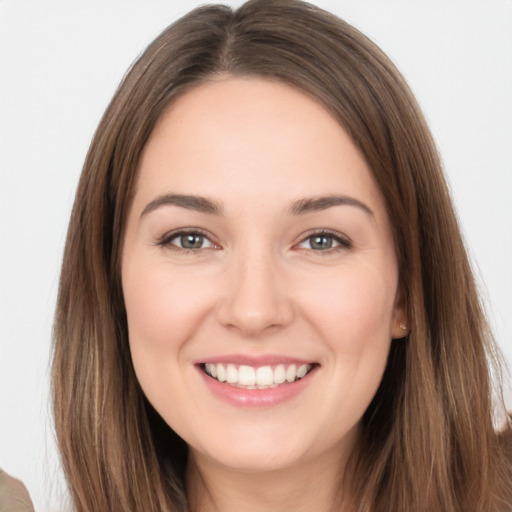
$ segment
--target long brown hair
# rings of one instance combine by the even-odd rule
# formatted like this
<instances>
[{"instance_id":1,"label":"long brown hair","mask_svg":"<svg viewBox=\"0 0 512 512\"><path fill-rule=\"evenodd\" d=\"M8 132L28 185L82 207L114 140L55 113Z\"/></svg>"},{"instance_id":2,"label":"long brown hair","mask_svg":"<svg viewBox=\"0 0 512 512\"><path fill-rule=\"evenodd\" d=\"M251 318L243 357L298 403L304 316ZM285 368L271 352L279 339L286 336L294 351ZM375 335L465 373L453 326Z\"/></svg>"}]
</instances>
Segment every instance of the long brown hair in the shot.
<instances>
[{"instance_id":1,"label":"long brown hair","mask_svg":"<svg viewBox=\"0 0 512 512\"><path fill-rule=\"evenodd\" d=\"M139 158L157 120L175 98L201 83L223 76L258 76L287 83L318 99L339 121L363 153L382 193L393 228L400 272L400 284L411 330L407 339L393 341L385 374L377 394L362 419L362 436L350 460L347 481L356 499L356 509L361 512L450 511L498 512L512 507L509 460L493 425L490 369L496 350L485 321L435 145L418 106L403 78L385 55L373 43L346 22L311 5L293 0L251 0L235 11L225 6L204 6L193 11L166 29L147 49L128 72L103 117L88 152L76 196L65 249L54 328L53 395L57 438L76 511L187 511L184 476L188 448L149 405L138 385L131 362L120 277L120 251L126 212L131 199Z\"/></svg>"}]
</instances>

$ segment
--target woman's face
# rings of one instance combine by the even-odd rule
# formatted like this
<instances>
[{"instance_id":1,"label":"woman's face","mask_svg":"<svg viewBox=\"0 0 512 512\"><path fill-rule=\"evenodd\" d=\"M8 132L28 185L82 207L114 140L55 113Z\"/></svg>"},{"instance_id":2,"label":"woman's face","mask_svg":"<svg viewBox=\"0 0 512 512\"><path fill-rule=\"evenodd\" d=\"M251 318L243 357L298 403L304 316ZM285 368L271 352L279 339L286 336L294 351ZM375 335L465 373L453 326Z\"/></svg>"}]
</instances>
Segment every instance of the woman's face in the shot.
<instances>
[{"instance_id":1,"label":"woman's face","mask_svg":"<svg viewBox=\"0 0 512 512\"><path fill-rule=\"evenodd\" d=\"M259 471L288 468L325 459L338 464L355 441L360 420L380 384L392 337L402 337L399 323L405 319L397 300L398 271L392 235L384 204L365 161L344 130L319 103L289 86L261 79L235 78L203 84L175 101L159 121L143 152L133 201L127 221L122 260L122 281L128 321L130 347L136 374L149 401L169 425L189 444L193 458L239 470Z\"/></svg>"}]
</instances>

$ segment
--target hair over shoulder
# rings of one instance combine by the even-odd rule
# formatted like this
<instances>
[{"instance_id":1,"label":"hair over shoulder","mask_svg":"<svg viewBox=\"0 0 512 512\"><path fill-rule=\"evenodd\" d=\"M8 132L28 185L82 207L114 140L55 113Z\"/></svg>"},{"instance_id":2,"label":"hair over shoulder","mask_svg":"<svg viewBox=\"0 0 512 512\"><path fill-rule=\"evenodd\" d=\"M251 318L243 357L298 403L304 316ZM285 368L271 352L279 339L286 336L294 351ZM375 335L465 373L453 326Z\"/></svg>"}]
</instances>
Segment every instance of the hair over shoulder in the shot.
<instances>
[{"instance_id":1,"label":"hair over shoulder","mask_svg":"<svg viewBox=\"0 0 512 512\"><path fill-rule=\"evenodd\" d=\"M150 511L187 511L184 474L188 447L163 421L146 400L136 378L131 360L120 275L120 259L126 215L132 196L140 155L158 119L175 98L202 83L230 76L262 77L290 84L321 102L348 132L366 160L383 197L392 226L399 265L400 287L411 329L407 339L393 341L383 381L363 419L361 438L344 473L360 512L502 512L512 509L511 433L509 423L503 435L497 435L493 421L493 396L491 375L497 375L497 349L485 320L435 144L415 99L397 69L375 44L346 22L314 6L295 0L251 0L235 10L218 4L197 8L167 28L146 50L126 74L97 129L83 167L67 235L54 327L53 396L56 432L72 500L78 512Z\"/></svg>"}]
</instances>

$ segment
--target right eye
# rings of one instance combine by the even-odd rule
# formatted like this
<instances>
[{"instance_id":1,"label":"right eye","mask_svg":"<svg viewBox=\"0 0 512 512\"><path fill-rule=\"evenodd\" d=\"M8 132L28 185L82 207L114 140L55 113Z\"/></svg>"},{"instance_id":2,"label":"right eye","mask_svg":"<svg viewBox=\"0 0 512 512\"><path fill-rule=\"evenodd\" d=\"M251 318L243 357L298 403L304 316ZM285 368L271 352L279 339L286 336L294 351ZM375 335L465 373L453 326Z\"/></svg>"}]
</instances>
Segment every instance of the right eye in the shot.
<instances>
[{"instance_id":1,"label":"right eye","mask_svg":"<svg viewBox=\"0 0 512 512\"><path fill-rule=\"evenodd\" d=\"M165 235L159 243L162 246L172 246L173 249L181 250L194 251L211 248L215 248L216 246L206 235L200 232L191 230L187 231L181 231L175 232Z\"/></svg>"}]
</instances>

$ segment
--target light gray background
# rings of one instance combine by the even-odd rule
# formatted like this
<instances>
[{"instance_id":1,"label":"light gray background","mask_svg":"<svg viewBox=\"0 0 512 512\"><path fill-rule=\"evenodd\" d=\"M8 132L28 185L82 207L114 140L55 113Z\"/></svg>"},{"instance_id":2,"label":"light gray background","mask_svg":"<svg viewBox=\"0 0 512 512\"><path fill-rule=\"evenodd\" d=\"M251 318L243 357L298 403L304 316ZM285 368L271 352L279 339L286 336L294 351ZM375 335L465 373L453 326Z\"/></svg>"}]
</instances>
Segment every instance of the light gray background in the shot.
<instances>
[{"instance_id":1,"label":"light gray background","mask_svg":"<svg viewBox=\"0 0 512 512\"><path fill-rule=\"evenodd\" d=\"M79 173L90 139L102 113L129 64L166 25L198 4L194 2L159 0L0 0L0 380L0 465L27 483L39 511L53 512L63 510L62 485L49 417L48 384L51 327L59 269L67 222ZM422 105L441 151L464 232L497 337L508 359L512 361L512 0L337 0L320 0L316 3L350 21L382 46L405 75Z\"/></svg>"}]
</instances>

